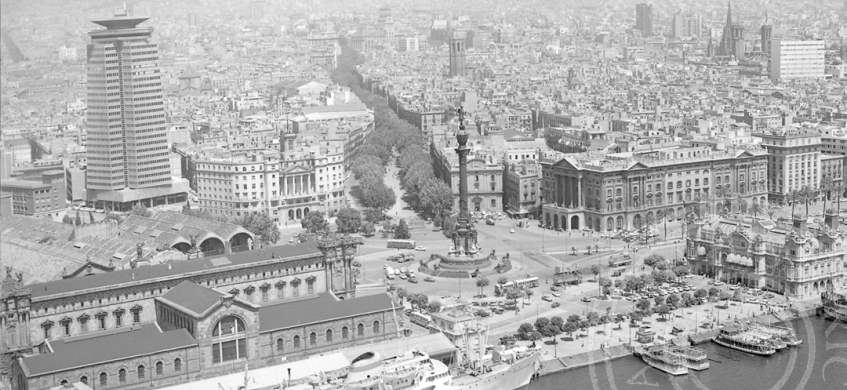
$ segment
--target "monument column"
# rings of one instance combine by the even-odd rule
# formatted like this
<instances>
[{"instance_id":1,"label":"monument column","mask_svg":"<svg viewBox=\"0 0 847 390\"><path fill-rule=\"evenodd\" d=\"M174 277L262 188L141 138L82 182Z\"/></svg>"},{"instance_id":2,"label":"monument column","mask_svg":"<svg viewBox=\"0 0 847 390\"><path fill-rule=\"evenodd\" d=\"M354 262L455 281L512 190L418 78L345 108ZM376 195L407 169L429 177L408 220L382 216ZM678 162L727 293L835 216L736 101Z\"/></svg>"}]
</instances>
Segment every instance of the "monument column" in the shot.
<instances>
[{"instance_id":1,"label":"monument column","mask_svg":"<svg viewBox=\"0 0 847 390\"><path fill-rule=\"evenodd\" d=\"M460 211L457 223L457 242L454 249L461 255L475 252L475 235L470 220L468 209L467 157L470 149L467 145L469 136L465 129L464 122L464 110L458 109L459 119L459 130L456 137L459 146L455 149L459 158L459 205Z\"/></svg>"},{"instance_id":2,"label":"monument column","mask_svg":"<svg viewBox=\"0 0 847 390\"><path fill-rule=\"evenodd\" d=\"M576 178L577 182L576 184L577 194L577 201L575 207L578 208L582 206L583 202L582 181L582 176L581 174Z\"/></svg>"}]
</instances>

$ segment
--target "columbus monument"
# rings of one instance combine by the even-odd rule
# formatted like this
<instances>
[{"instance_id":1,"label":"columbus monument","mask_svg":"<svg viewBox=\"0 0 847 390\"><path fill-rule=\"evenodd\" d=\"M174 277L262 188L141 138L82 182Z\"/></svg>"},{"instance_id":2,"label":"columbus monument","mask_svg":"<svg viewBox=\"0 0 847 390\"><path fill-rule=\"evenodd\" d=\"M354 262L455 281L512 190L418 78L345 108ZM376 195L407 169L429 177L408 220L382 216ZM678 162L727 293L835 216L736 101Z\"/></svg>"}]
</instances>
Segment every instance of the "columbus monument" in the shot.
<instances>
[{"instance_id":1,"label":"columbus monument","mask_svg":"<svg viewBox=\"0 0 847 390\"><path fill-rule=\"evenodd\" d=\"M470 149L467 145L469 136L464 125L464 112L460 107L458 111L459 119L459 130L456 135L458 146L455 150L459 158L459 212L455 228L452 234L452 242L447 255L432 254L428 261L422 261L420 270L437 276L457 278L466 278L481 274L484 275L505 270L500 263L494 264L496 260L494 251L487 255L480 255L480 248L477 241L477 233L471 221L471 216L468 209L468 181L467 162Z\"/></svg>"},{"instance_id":2,"label":"columbus monument","mask_svg":"<svg viewBox=\"0 0 847 390\"><path fill-rule=\"evenodd\" d=\"M459 158L459 189L460 193L459 202L459 214L457 220L457 226L452 238L453 242L449 255L452 256L473 256L478 252L477 237L477 233L472 224L468 208L467 158L471 148L467 147L468 136L464 124L464 109L458 108L459 122L459 130L456 135L458 146L455 150Z\"/></svg>"}]
</instances>

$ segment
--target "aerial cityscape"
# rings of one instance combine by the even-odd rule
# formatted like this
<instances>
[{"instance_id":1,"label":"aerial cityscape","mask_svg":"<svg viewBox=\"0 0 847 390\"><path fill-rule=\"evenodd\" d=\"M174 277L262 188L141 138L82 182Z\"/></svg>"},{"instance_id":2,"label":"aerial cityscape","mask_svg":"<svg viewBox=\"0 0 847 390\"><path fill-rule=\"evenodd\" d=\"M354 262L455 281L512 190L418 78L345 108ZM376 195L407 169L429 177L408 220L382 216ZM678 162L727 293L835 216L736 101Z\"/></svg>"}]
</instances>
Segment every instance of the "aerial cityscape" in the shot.
<instances>
[{"instance_id":1,"label":"aerial cityscape","mask_svg":"<svg viewBox=\"0 0 847 390\"><path fill-rule=\"evenodd\" d=\"M0 390L74 389L269 390L847 389L847 1L539 0L490 1L324 0L0 1Z\"/></svg>"}]
</instances>

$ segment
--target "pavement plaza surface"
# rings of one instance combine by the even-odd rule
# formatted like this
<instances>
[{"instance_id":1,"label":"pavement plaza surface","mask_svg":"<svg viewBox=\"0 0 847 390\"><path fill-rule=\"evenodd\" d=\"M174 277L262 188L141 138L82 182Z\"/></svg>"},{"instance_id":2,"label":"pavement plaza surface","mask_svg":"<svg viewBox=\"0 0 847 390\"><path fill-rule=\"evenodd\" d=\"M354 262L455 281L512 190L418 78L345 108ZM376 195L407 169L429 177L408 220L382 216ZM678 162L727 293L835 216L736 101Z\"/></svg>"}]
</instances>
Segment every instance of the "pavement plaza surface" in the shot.
<instances>
[{"instance_id":1,"label":"pavement plaza surface","mask_svg":"<svg viewBox=\"0 0 847 390\"><path fill-rule=\"evenodd\" d=\"M594 263L601 266L601 276L610 276L613 270L608 266L609 258L625 252L632 256L633 265L621 269L624 275L650 273L651 267L641 268L644 258L655 253L669 260L680 257L684 248L681 221L656 225L661 241L650 247L634 248L620 240L601 238L600 233L577 230L559 232L539 227L538 221L528 220L527 228L518 228L516 219L500 219L492 226L481 223L475 224L482 255L495 250L498 259L508 253L513 267L506 273L489 276L490 284L481 291L488 298L494 297L494 285L501 276L511 280L532 276L539 276L540 283L529 298L519 302L519 310L480 319L488 329L490 344L496 344L501 336L514 335L522 322L534 322L537 318L559 316L565 319L572 314L584 315L593 310L604 315L609 307L612 314L632 312L636 303L621 299L598 299L584 303L580 299L586 296L599 297L598 285L589 270ZM422 228L412 230L412 239L427 249L420 251L387 249L387 241L380 234L364 239L357 258L361 265L360 283L384 282L384 265L417 271L420 260L427 259L433 254L446 254L451 241L427 222ZM601 343L607 346L629 343L637 327L631 327L628 320L621 324L612 323L589 328L587 332L576 332L573 337L561 333L554 344L551 337L540 342L545 358L568 356L599 349ZM703 331L696 325L715 321L719 312L723 322L766 313L760 304L734 303L719 311L715 303L692 307L676 310L663 321L656 313L648 321L658 336L669 337L673 327ZM472 302L479 293L475 279L434 278L435 282L424 282L425 275L419 273L416 284L397 278L391 282L411 293L424 293L431 301L453 296ZM559 297L551 297L561 305L553 309L552 302L543 301L540 296L550 294L556 266L578 267L583 275L583 284L568 286ZM399 169L392 165L387 168L385 182L398 196L396 203L386 214L395 218L420 219L403 199L398 174ZM414 251L417 260L401 264L387 261L388 256ZM303 230L290 224L288 229L283 229L281 243ZM697 276L688 280L696 288L711 287L704 278ZM416 334L428 332L422 327L405 321ZM350 195L352 206L364 210L360 200ZM822 210L822 202L810 206L810 214ZM351 176L347 181L348 191L359 184ZM775 216L790 214L790 206L777 212ZM805 302L791 301L796 308ZM804 206L798 206L796 212L805 212ZM770 301L785 301L778 296ZM587 246L591 246L591 256L587 252Z\"/></svg>"}]
</instances>

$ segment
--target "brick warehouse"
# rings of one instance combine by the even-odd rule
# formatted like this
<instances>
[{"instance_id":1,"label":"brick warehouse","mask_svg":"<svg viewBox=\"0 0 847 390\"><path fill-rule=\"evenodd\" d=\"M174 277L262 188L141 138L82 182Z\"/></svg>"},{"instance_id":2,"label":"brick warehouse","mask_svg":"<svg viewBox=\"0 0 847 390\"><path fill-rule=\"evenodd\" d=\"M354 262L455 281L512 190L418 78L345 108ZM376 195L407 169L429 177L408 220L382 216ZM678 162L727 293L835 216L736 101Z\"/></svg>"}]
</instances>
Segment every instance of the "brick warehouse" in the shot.
<instances>
[{"instance_id":1,"label":"brick warehouse","mask_svg":"<svg viewBox=\"0 0 847 390\"><path fill-rule=\"evenodd\" d=\"M386 294L354 298L352 259L360 240L347 237L335 237L320 241L131 269L24 286L15 283L8 273L4 281L2 325L6 366L14 389L31 389L51 387L66 383L83 382L95 389L146 388L193 380L243 368L244 363L261 366L326 350L395 337L397 330L391 298Z\"/></svg>"}]
</instances>

